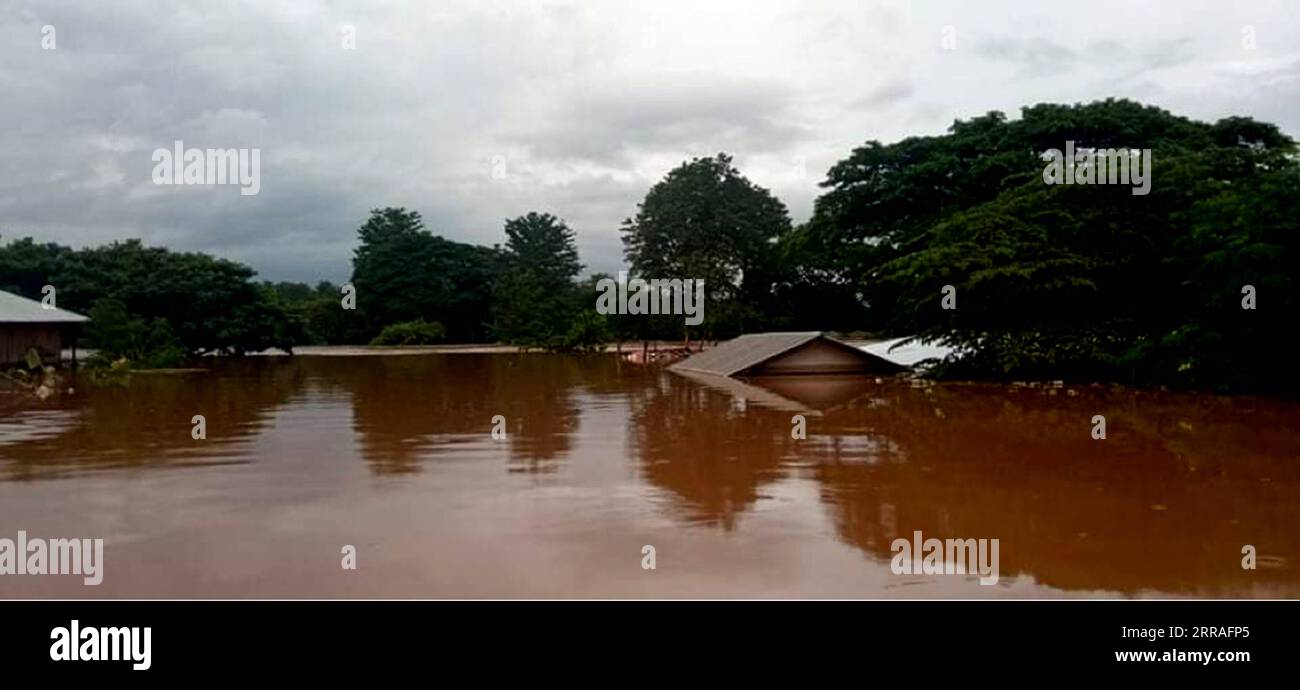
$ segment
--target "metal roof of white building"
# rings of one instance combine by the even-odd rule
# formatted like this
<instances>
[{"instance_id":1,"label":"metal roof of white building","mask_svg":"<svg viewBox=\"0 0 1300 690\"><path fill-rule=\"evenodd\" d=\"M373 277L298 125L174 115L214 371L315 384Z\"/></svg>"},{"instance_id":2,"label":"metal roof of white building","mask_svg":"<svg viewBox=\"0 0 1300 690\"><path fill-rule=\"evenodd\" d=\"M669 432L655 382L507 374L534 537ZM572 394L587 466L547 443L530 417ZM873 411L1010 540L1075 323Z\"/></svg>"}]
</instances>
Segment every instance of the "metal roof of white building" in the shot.
<instances>
[{"instance_id":1,"label":"metal roof of white building","mask_svg":"<svg viewBox=\"0 0 1300 690\"><path fill-rule=\"evenodd\" d=\"M923 341L915 340L909 337L883 341L861 346L862 350L900 365L911 367L928 360L943 360L954 352L955 348Z\"/></svg>"},{"instance_id":2,"label":"metal roof of white building","mask_svg":"<svg viewBox=\"0 0 1300 690\"><path fill-rule=\"evenodd\" d=\"M40 302L0 290L0 323L83 323L89 321L88 317L65 310L56 308L48 308Z\"/></svg>"}]
</instances>

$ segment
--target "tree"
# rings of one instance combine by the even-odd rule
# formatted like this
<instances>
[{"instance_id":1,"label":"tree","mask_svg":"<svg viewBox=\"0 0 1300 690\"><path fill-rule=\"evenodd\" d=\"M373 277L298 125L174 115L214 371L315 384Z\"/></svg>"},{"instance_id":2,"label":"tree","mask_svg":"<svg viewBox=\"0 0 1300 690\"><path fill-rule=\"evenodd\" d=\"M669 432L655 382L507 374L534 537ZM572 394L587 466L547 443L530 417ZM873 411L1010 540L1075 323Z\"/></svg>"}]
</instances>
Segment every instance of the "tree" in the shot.
<instances>
[{"instance_id":1,"label":"tree","mask_svg":"<svg viewBox=\"0 0 1300 690\"><path fill-rule=\"evenodd\" d=\"M66 277L69 272L67 268L76 262L76 253L72 248L52 243L36 244L31 237L14 240L0 247L0 289L37 299L41 298L41 289L55 277ZM65 300L68 296L61 294L60 299ZM67 292L65 287L60 293Z\"/></svg>"},{"instance_id":2,"label":"tree","mask_svg":"<svg viewBox=\"0 0 1300 690\"><path fill-rule=\"evenodd\" d=\"M493 331L500 340L527 346L565 348L565 335L572 329L574 321L583 310L594 310L594 299L584 307L574 281L581 269L575 243L575 233L560 219L550 214L540 214L533 212L505 222L506 239L504 270L497 281L493 294ZM585 333L597 333L600 329L587 327Z\"/></svg>"},{"instance_id":3,"label":"tree","mask_svg":"<svg viewBox=\"0 0 1300 690\"><path fill-rule=\"evenodd\" d=\"M368 340L389 324L422 319L443 323L449 341L456 342L482 341L486 336L485 315L489 313L492 286L500 269L500 255L496 250L447 240L425 231L419 213L399 208L375 209L358 232L360 243L354 254L352 282L357 292L357 309L354 315L365 324L363 340Z\"/></svg>"},{"instance_id":4,"label":"tree","mask_svg":"<svg viewBox=\"0 0 1300 690\"><path fill-rule=\"evenodd\" d=\"M670 171L664 179L653 186L639 206L636 215L623 222L622 233L626 258L635 274L649 278L703 279L710 304L706 312L706 327L717 325L722 318L742 307L761 308L769 299L776 269L774 245L791 229L787 208L767 190L753 184L732 165L732 157L721 153L712 158L696 158ZM733 324L730 330L746 328L743 321Z\"/></svg>"},{"instance_id":5,"label":"tree","mask_svg":"<svg viewBox=\"0 0 1300 690\"><path fill-rule=\"evenodd\" d=\"M560 219L548 213L530 213L505 222L507 260L511 269L526 268L540 281L551 287L557 288L568 287L581 270L576 244L576 234Z\"/></svg>"},{"instance_id":6,"label":"tree","mask_svg":"<svg viewBox=\"0 0 1300 690\"><path fill-rule=\"evenodd\" d=\"M790 242L803 250L799 270L829 269L829 281L853 286L863 297L873 321L896 334L942 340L961 349L965 358L948 369L949 375L1122 380L1190 385L1270 386L1284 380L1297 384L1296 366L1275 345L1282 342L1282 313L1295 305L1297 163L1294 143L1272 125L1240 117L1205 124L1129 101L1110 100L1077 106L1046 104L1025 108L1021 120L1009 121L1000 113L955 123L945 136L912 138L888 146L871 141L831 168L813 218ZM1124 185L1046 185L1042 152L1070 141L1079 148L1152 149L1151 193L1137 196ZM1280 311L1244 313L1239 304L1243 284L1264 285ZM956 289L958 309L944 309L940 297L946 285Z\"/></svg>"}]
</instances>

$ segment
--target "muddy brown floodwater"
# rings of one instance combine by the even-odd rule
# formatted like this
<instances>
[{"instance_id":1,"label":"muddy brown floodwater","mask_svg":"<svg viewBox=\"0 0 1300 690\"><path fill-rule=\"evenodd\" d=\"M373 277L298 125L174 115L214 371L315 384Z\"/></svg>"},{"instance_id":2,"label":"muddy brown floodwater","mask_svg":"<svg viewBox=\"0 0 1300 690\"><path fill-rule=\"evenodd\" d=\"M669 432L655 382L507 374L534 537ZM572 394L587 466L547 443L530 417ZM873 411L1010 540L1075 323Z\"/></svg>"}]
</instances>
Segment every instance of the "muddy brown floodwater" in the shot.
<instances>
[{"instance_id":1,"label":"muddy brown floodwater","mask_svg":"<svg viewBox=\"0 0 1300 690\"><path fill-rule=\"evenodd\" d=\"M904 380L794 379L723 385L625 364L605 355L434 354L405 356L260 358L214 362L206 373L136 376L128 387L91 388L41 404L0 402L0 537L104 538L104 584L89 588L76 576L0 576L0 597L864 597L868 598L1169 596L1174 597L1297 597L1300 588L1300 403L1267 398L1139 391L1115 387L1022 387L981 384L913 385ZM1000 578L992 587L964 575L897 575L890 571L891 541L918 531L935 538L1000 539ZM792 414L806 414L807 439L792 439ZM192 416L206 417L207 440L191 439ZM357 547L357 570L340 567L345 544ZM1258 568L1242 569L1243 545L1257 548ZM1092 439L1093 416L1107 419L1107 439ZM493 415L506 417L506 439L491 437ZM645 545L655 546L655 570L642 569Z\"/></svg>"}]
</instances>

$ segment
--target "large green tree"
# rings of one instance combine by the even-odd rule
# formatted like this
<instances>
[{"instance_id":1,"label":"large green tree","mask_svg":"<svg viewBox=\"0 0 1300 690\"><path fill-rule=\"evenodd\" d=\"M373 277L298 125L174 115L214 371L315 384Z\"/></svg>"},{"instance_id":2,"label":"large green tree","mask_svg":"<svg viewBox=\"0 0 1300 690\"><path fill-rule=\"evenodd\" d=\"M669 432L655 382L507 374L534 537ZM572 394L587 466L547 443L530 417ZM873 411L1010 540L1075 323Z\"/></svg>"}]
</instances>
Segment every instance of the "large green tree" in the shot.
<instances>
[{"instance_id":1,"label":"large green tree","mask_svg":"<svg viewBox=\"0 0 1300 690\"><path fill-rule=\"evenodd\" d=\"M766 189L747 180L733 165L731 156L721 153L711 158L696 158L673 169L649 191L633 217L624 221L622 228L625 256L635 275L647 278L704 279L708 301L705 311L705 327L730 332L742 330L748 325L758 325L758 315L769 300L777 266L775 245L791 228L786 206Z\"/></svg>"},{"instance_id":2,"label":"large green tree","mask_svg":"<svg viewBox=\"0 0 1300 690\"><path fill-rule=\"evenodd\" d=\"M962 349L967 357L952 373L1028 377L1114 379L1194 385L1270 386L1285 380L1296 383L1296 367L1281 348L1288 309L1294 309L1298 230L1295 200L1300 182L1293 142L1274 126L1240 117L1204 124L1129 101L1109 100L1076 106L1046 104L1025 108L1020 120L1008 121L1000 112L957 123L944 136L910 138L891 145L868 142L830 170L812 220L797 232L798 270L824 270L834 282L854 286L868 304L874 323L895 333L943 340ZM1136 196L1129 185L1045 185L1043 151L1063 148L1068 140L1077 148L1152 150L1151 193ZM1241 288L1249 283L1261 292L1258 310L1241 309ZM940 294L948 284L956 289L957 309L944 309Z\"/></svg>"},{"instance_id":3,"label":"large green tree","mask_svg":"<svg viewBox=\"0 0 1300 690\"><path fill-rule=\"evenodd\" d=\"M575 242L576 235L562 220L550 214L534 212L506 221L505 267L495 286L493 310L493 332L504 342L539 347L563 347L563 339L584 307L574 282L581 269ZM584 308L594 312L594 293Z\"/></svg>"},{"instance_id":4,"label":"large green tree","mask_svg":"<svg viewBox=\"0 0 1300 690\"><path fill-rule=\"evenodd\" d=\"M493 249L448 240L425 231L419 212L392 207L374 210L358 232L360 243L354 253L352 283L356 290L357 304L356 314L366 325L363 339L367 341L389 324L421 320L440 323L445 327L448 340L454 342L476 342L486 339L492 287L500 268L500 253Z\"/></svg>"}]
</instances>

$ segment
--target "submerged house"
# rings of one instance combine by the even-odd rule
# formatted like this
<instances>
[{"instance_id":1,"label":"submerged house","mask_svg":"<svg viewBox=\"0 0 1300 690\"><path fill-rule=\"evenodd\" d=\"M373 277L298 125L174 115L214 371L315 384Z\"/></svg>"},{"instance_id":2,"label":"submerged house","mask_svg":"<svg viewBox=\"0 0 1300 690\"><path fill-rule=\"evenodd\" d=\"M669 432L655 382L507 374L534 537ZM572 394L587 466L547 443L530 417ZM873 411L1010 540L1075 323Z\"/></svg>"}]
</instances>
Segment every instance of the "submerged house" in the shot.
<instances>
[{"instance_id":1,"label":"submerged house","mask_svg":"<svg viewBox=\"0 0 1300 690\"><path fill-rule=\"evenodd\" d=\"M888 341L884 348L855 347L826 336L821 331L748 334L723 343L669 366L674 373L715 390L728 394L740 405L752 403L768 408L817 415L872 392L879 377L911 370L913 363L924 358L909 350L900 357L898 350L891 352L889 345L897 346L903 339ZM936 354L926 350L923 355Z\"/></svg>"},{"instance_id":2,"label":"submerged house","mask_svg":"<svg viewBox=\"0 0 1300 690\"><path fill-rule=\"evenodd\" d=\"M63 347L74 342L76 331L90 319L85 316L61 309L45 306L40 302L0 290L0 365L14 364L24 361L27 351L33 347L40 353L42 361L58 363Z\"/></svg>"},{"instance_id":3,"label":"submerged house","mask_svg":"<svg viewBox=\"0 0 1300 690\"><path fill-rule=\"evenodd\" d=\"M748 334L723 343L674 364L669 369L681 372L692 372L727 377L753 377L821 374L859 374L886 375L905 371L907 367L893 362L883 357L828 337L819 331L804 332Z\"/></svg>"}]
</instances>

